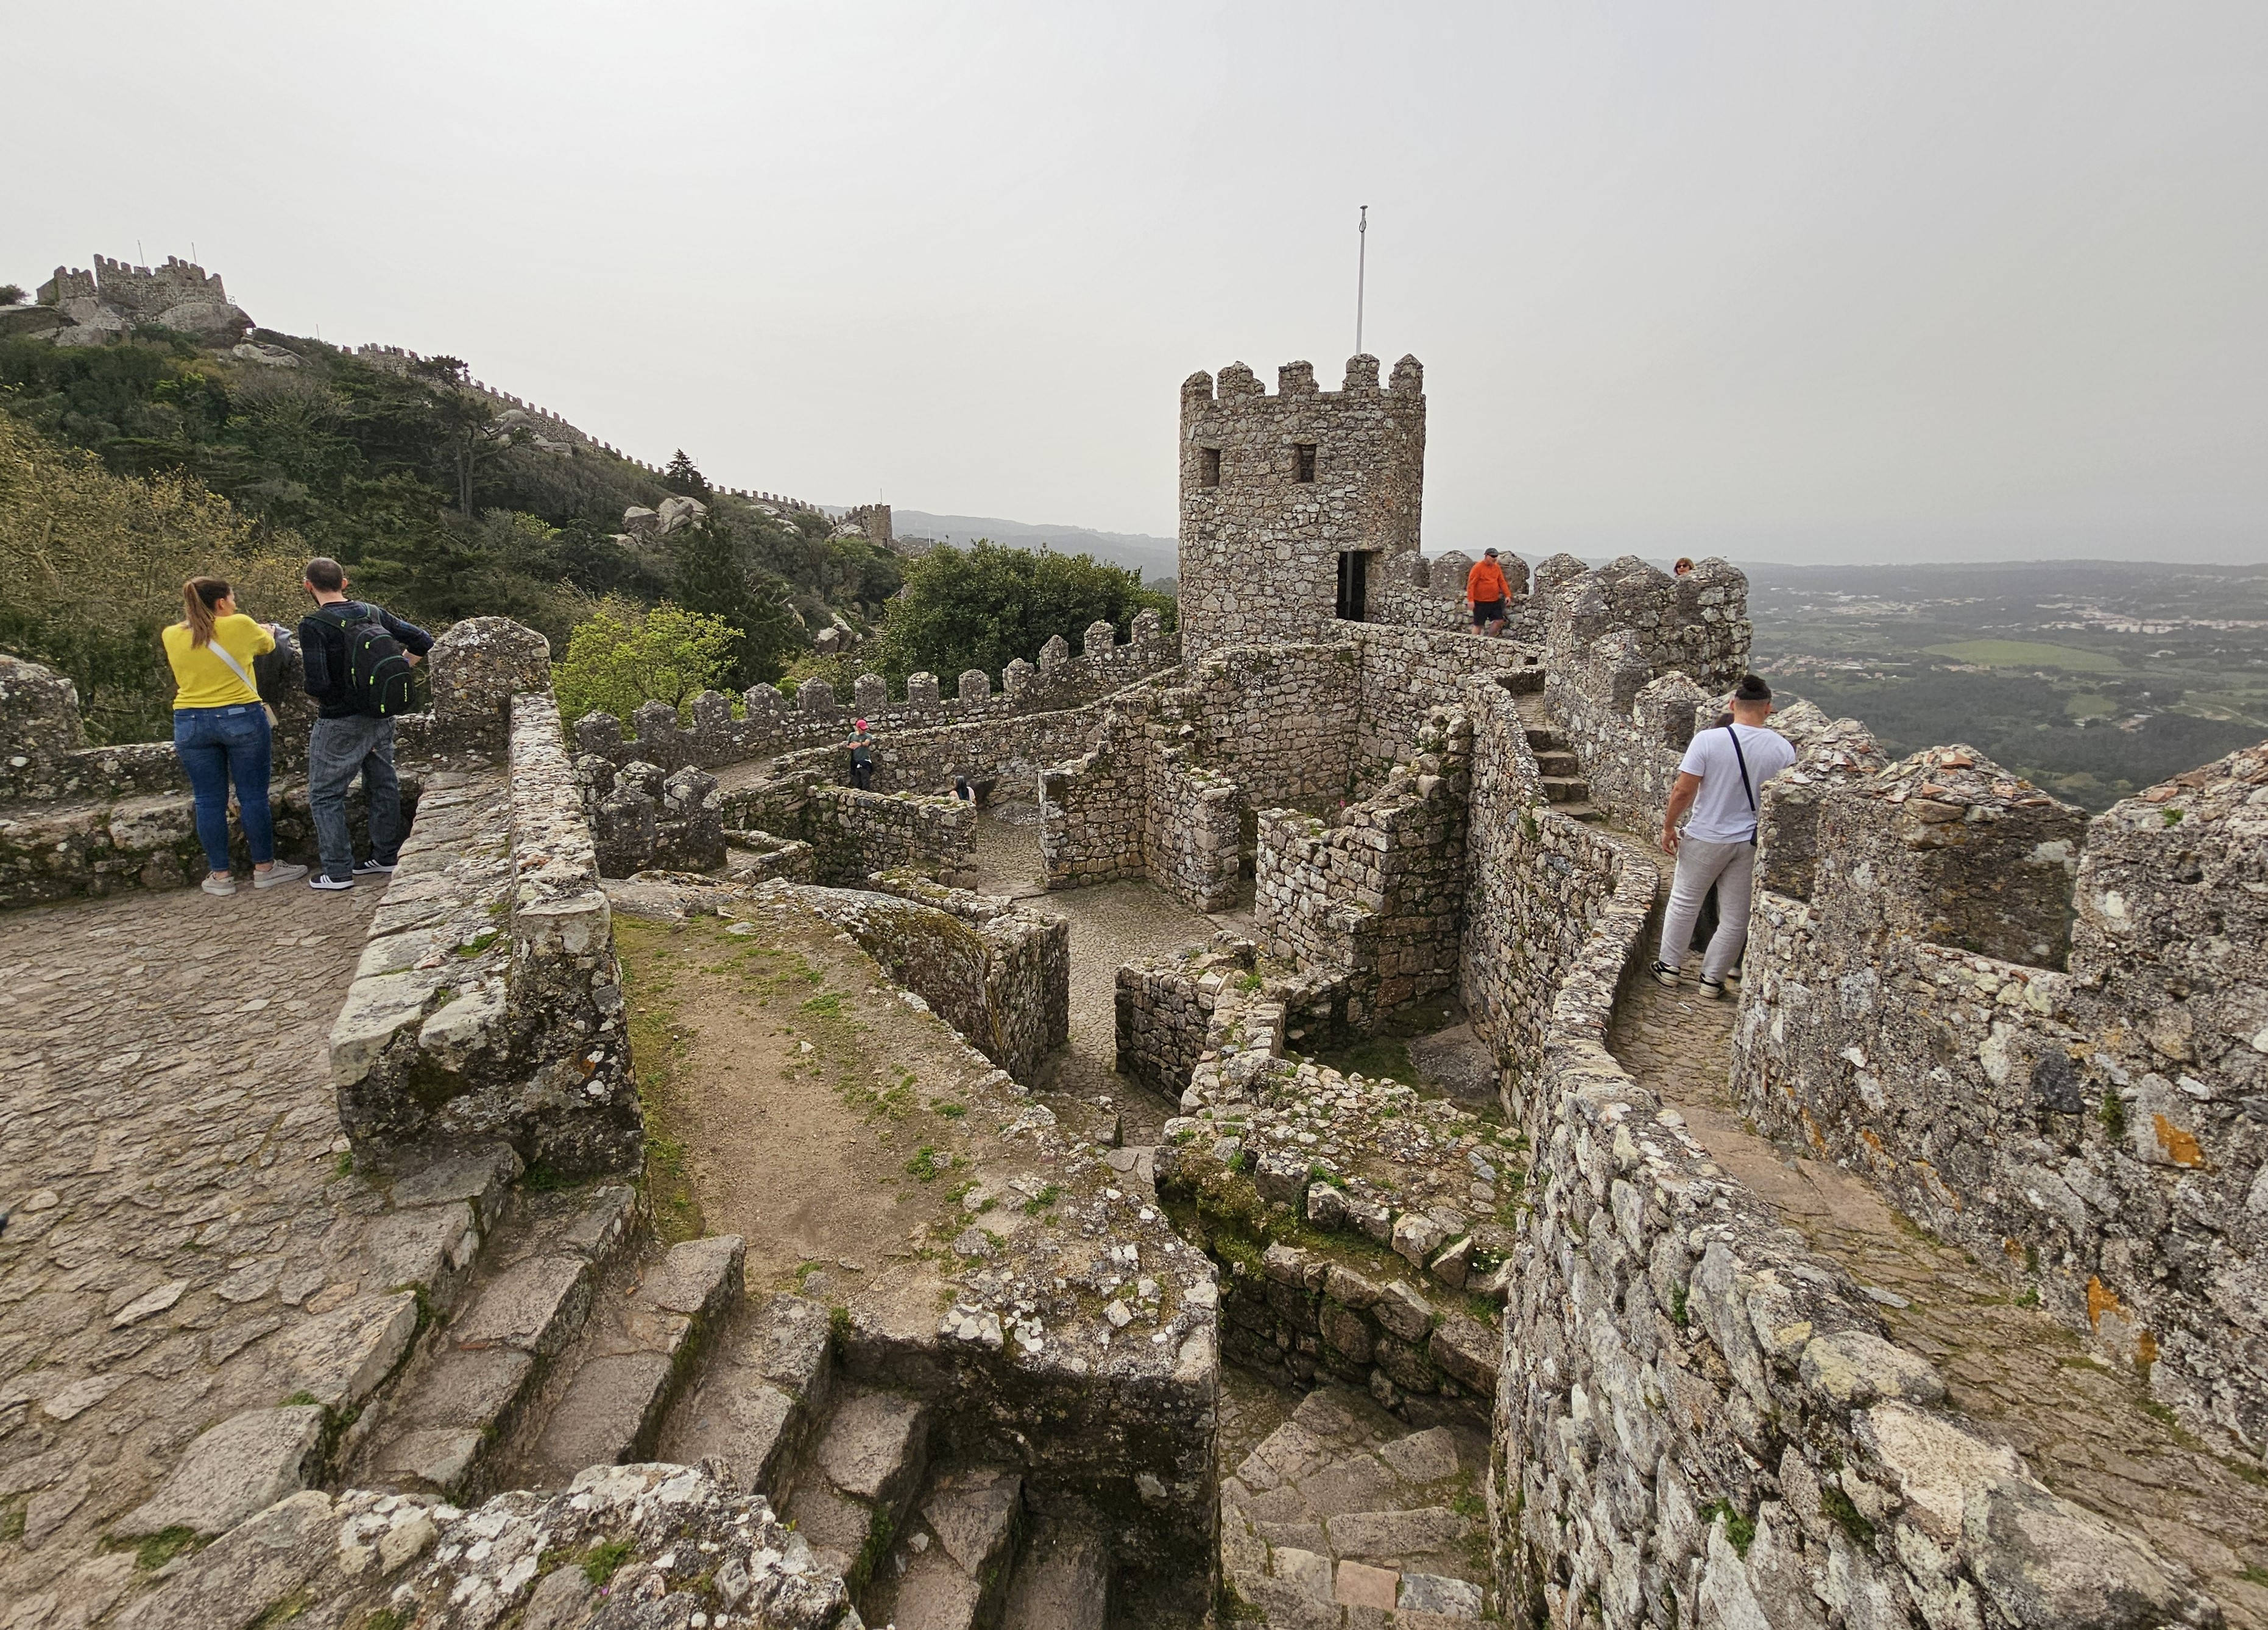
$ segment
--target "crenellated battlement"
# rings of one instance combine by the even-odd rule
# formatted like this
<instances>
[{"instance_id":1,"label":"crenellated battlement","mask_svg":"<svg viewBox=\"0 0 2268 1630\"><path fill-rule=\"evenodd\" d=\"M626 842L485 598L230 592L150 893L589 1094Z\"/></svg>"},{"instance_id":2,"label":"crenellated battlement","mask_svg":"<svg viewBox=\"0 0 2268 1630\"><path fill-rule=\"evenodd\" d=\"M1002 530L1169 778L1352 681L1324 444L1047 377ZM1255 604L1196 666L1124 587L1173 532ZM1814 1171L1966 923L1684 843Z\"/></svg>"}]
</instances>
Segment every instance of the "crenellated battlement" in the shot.
<instances>
[{"instance_id":1,"label":"crenellated battlement","mask_svg":"<svg viewBox=\"0 0 2268 1630\"><path fill-rule=\"evenodd\" d=\"M573 726L579 750L622 765L638 760L667 770L688 765L710 767L799 750L839 747L856 718L865 718L877 738L877 760L887 760L891 736L952 725L973 724L1075 708L1171 667L1180 658L1178 640L1164 631L1159 613L1145 609L1133 619L1129 639L1120 642L1108 621L1090 624L1078 654L1058 635L1042 647L1036 664L1020 658L1007 664L998 690L986 672L972 669L959 675L952 695L944 694L937 676L923 672L909 675L895 697L882 675L859 674L850 697L839 697L828 680L806 680L790 697L770 686L754 686L736 699L709 690L692 699L687 724L666 702L648 702L627 723L602 712L586 716ZM941 765L921 779L924 786L939 786L946 777Z\"/></svg>"},{"instance_id":2,"label":"crenellated battlement","mask_svg":"<svg viewBox=\"0 0 2268 1630\"><path fill-rule=\"evenodd\" d=\"M1638 829L1660 822L1682 754L1697 728L1707 726L1724 708L1722 698L1746 669L1751 635L1744 574L1720 558L1705 559L1684 577L1675 577L1631 555L1593 571L1568 555L1549 559L1535 571L1533 599L1542 628L1547 709L1583 764L1594 804Z\"/></svg>"}]
</instances>

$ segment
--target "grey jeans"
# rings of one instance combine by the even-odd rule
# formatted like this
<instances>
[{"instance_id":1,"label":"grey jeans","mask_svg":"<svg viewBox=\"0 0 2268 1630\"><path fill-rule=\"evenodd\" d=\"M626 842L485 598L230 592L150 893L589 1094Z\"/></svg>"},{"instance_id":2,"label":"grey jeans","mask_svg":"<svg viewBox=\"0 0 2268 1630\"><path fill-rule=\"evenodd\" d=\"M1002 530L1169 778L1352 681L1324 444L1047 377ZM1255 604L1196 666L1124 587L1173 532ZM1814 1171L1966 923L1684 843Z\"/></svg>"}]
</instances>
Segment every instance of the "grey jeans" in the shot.
<instances>
[{"instance_id":1,"label":"grey jeans","mask_svg":"<svg viewBox=\"0 0 2268 1630\"><path fill-rule=\"evenodd\" d=\"M394 719L354 716L316 720L309 747L309 797L323 870L334 880L350 880L355 861L344 799L358 774L363 779L368 808L372 857L383 863L394 863L403 838L399 782L393 761Z\"/></svg>"},{"instance_id":2,"label":"grey jeans","mask_svg":"<svg viewBox=\"0 0 2268 1630\"><path fill-rule=\"evenodd\" d=\"M1719 982L1740 960L1748 936L1756 848L1750 842L1713 843L1683 836L1680 841L1670 899L1666 912L1660 960L1673 971L1681 967L1700 910L1712 884L1718 890L1719 921L1704 955L1701 977Z\"/></svg>"}]
</instances>

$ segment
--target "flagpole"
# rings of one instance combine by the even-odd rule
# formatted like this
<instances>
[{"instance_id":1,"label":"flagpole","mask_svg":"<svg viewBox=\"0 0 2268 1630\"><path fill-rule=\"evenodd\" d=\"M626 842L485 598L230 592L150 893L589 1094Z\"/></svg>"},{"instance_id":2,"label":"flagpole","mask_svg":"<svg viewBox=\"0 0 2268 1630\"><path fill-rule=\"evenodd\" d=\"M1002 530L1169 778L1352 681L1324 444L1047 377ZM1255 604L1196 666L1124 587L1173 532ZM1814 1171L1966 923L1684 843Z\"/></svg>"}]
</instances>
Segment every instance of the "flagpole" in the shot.
<instances>
[{"instance_id":1,"label":"flagpole","mask_svg":"<svg viewBox=\"0 0 2268 1630\"><path fill-rule=\"evenodd\" d=\"M1357 334L1356 350L1358 355L1363 354L1364 305L1366 276L1366 224L1367 204L1361 206L1359 222L1359 255Z\"/></svg>"}]
</instances>

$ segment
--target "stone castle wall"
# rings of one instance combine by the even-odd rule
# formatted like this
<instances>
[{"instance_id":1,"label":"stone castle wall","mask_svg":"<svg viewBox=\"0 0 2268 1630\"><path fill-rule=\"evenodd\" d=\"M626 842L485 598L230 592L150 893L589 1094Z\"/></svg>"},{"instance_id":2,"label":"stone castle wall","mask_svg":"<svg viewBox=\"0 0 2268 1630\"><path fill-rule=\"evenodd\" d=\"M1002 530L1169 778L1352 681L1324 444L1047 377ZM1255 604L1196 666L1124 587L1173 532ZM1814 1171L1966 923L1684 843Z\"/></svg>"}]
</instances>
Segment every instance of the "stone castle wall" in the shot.
<instances>
[{"instance_id":1,"label":"stone castle wall","mask_svg":"<svg viewBox=\"0 0 2268 1630\"><path fill-rule=\"evenodd\" d=\"M916 994L991 1061L1027 1085L1037 1080L1042 1062L1067 1040L1069 1031L1069 928L1067 922L902 871L875 875L869 889L792 888L796 901L851 934L891 980Z\"/></svg>"},{"instance_id":2,"label":"stone castle wall","mask_svg":"<svg viewBox=\"0 0 2268 1630\"><path fill-rule=\"evenodd\" d=\"M2090 822L1964 748L1937 750L1886 767L1845 728L1768 788L1764 866L1736 1039L1734 1084L1757 1123L1866 1172L1907 1215L2009 1271L2013 1294L2032 1296L2106 1355L2145 1370L2153 1392L2197 1428L2225 1433L2256 1455L2268 1448L2268 1362L2260 1358L2268 1259L2268 980L2250 951L2268 931L2268 746L2237 754L2124 803Z\"/></svg>"},{"instance_id":3,"label":"stone castle wall","mask_svg":"<svg viewBox=\"0 0 2268 1630\"><path fill-rule=\"evenodd\" d=\"M2048 1490L2013 1450L1980 1435L1947 1409L1944 1380L1923 1355L1893 1343L1862 1289L1837 1264L1810 1253L1770 1207L1722 1172L1673 1112L1621 1069L1603 1044L1617 975L1635 972L1646 954L1651 881L1619 889L1557 1000L1522 1122L1535 1161L1506 1315L1489 1502L1507 1617L1558 1623L1940 1626L2214 1622L2218 1613L2146 1546Z\"/></svg>"},{"instance_id":4,"label":"stone castle wall","mask_svg":"<svg viewBox=\"0 0 2268 1630\"><path fill-rule=\"evenodd\" d=\"M1314 640L1336 619L1339 555L1351 551L1372 554L1372 564L1418 549L1425 442L1424 371L1414 357L1402 358L1381 389L1376 357L1351 357L1340 392L1319 391L1312 365L1295 362L1280 370L1277 394L1269 395L1250 369L1241 363L1189 378L1182 388L1180 437L1180 613L1185 648L1195 657L1222 645Z\"/></svg>"}]
</instances>

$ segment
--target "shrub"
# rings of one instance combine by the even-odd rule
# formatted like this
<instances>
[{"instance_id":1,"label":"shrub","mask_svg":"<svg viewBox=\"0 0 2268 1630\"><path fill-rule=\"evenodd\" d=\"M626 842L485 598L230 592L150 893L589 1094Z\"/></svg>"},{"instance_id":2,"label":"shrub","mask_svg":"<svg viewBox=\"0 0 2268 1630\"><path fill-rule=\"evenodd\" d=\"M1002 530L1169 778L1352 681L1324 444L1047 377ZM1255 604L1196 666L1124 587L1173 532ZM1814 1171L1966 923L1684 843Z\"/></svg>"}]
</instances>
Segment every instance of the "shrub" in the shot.
<instances>
[{"instance_id":1,"label":"shrub","mask_svg":"<svg viewBox=\"0 0 2268 1630\"><path fill-rule=\"evenodd\" d=\"M660 700L681 710L700 691L718 686L729 670L731 651L739 633L719 620L665 602L644 612L612 601L571 632L564 661L555 669L554 678L563 718L571 721L593 711L607 711L625 721L645 701Z\"/></svg>"}]
</instances>

